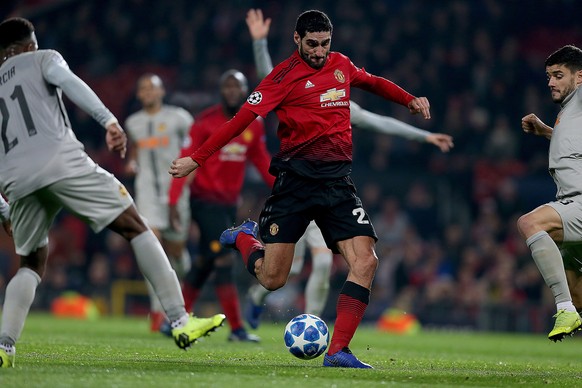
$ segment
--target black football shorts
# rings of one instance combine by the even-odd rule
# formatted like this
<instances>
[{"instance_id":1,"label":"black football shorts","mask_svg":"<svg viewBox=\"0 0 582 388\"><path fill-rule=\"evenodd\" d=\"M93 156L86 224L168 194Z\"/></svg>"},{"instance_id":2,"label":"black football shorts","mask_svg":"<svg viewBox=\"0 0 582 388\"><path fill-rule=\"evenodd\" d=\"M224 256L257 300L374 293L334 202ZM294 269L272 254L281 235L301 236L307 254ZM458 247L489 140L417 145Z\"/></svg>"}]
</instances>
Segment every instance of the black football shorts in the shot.
<instances>
[{"instance_id":1,"label":"black football shorts","mask_svg":"<svg viewBox=\"0 0 582 388\"><path fill-rule=\"evenodd\" d=\"M266 201L260 216L260 233L263 243L296 243L304 233L310 221L314 220L320 228L327 245L333 252L338 253L336 242L359 236L369 236L377 240L376 233L369 217L363 208L361 201L357 194L355 186L349 176L327 180L307 178L292 173L288 171L281 171L277 177L271 195Z\"/></svg>"}]
</instances>

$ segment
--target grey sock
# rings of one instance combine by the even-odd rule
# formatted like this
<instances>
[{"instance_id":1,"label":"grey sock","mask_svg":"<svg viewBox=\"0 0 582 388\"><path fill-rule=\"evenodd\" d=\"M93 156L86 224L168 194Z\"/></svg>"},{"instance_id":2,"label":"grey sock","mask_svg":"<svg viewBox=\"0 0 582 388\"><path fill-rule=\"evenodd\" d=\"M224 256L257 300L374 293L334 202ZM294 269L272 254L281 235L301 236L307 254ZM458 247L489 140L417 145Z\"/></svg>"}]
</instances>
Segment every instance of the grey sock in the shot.
<instances>
[{"instance_id":1,"label":"grey sock","mask_svg":"<svg viewBox=\"0 0 582 388\"><path fill-rule=\"evenodd\" d=\"M19 269L15 275L8 284L6 290L1 323L0 336L0 343L10 345L14 345L21 335L30 307L34 300L36 289L41 280L40 276L34 271L28 268L24 267Z\"/></svg>"},{"instance_id":2,"label":"grey sock","mask_svg":"<svg viewBox=\"0 0 582 388\"><path fill-rule=\"evenodd\" d=\"M172 268L166 255L160 243L152 231L148 230L134 238L130 242L135 254L139 268L144 276L151 284L169 320L172 321L182 317L186 312L183 298L179 282L175 272Z\"/></svg>"},{"instance_id":3,"label":"grey sock","mask_svg":"<svg viewBox=\"0 0 582 388\"><path fill-rule=\"evenodd\" d=\"M526 242L532 252L532 256L545 282L552 290L556 303L567 302L572 300L569 290L565 273L564 264L559 248L546 231L542 231L535 234L528 238Z\"/></svg>"}]
</instances>

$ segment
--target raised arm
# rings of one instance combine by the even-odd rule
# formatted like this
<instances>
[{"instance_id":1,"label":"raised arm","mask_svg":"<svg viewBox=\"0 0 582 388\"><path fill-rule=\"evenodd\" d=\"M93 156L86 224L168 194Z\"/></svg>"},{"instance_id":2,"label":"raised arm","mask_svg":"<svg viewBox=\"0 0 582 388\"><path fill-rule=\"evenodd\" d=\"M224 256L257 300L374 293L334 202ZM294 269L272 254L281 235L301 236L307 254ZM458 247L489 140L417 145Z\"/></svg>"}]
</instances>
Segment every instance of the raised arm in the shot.
<instances>
[{"instance_id":1,"label":"raised arm","mask_svg":"<svg viewBox=\"0 0 582 388\"><path fill-rule=\"evenodd\" d=\"M264 19L261 9L251 9L247 12L246 23L253 41L253 53L258 76L261 80L272 71L273 67L272 61L268 51L267 40L271 22L271 18Z\"/></svg>"},{"instance_id":2,"label":"raised arm","mask_svg":"<svg viewBox=\"0 0 582 388\"><path fill-rule=\"evenodd\" d=\"M418 141L424 141L432 144L436 146L443 152L449 151L453 146L452 136L438 133L431 133L415 127L390 117L378 115L362 108L353 101L350 101L350 113L352 125L357 127L391 135L395 135ZM261 80L272 71L273 67L271 58L268 50L267 39L271 23L271 18L264 19L263 12L259 9L251 9L247 12L246 23L253 41L253 53L258 76ZM409 109L414 113L423 113L423 108L428 110L428 101L424 98L415 98L408 105Z\"/></svg>"},{"instance_id":3,"label":"raised arm","mask_svg":"<svg viewBox=\"0 0 582 388\"><path fill-rule=\"evenodd\" d=\"M356 102L350 100L350 105L351 123L358 128L365 129L388 135L394 135L421 142L427 142L432 144L439 148L442 152L448 152L453 146L453 140L451 136L444 134L430 132L413 126L391 117L379 115L361 108Z\"/></svg>"}]
</instances>

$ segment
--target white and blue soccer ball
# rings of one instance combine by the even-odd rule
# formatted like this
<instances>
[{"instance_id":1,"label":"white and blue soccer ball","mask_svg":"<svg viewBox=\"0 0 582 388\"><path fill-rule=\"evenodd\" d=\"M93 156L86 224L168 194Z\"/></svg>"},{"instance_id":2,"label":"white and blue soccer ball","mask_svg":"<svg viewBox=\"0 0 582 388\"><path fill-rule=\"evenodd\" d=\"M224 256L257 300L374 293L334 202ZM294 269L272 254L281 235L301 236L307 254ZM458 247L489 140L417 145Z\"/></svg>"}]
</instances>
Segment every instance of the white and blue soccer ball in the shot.
<instances>
[{"instance_id":1,"label":"white and blue soccer ball","mask_svg":"<svg viewBox=\"0 0 582 388\"><path fill-rule=\"evenodd\" d=\"M320 318L311 314L301 314L290 320L285 329L284 338L285 344L290 353L298 358L306 360L315 358L323 354L327 349L329 342L329 330L325 322Z\"/></svg>"}]
</instances>

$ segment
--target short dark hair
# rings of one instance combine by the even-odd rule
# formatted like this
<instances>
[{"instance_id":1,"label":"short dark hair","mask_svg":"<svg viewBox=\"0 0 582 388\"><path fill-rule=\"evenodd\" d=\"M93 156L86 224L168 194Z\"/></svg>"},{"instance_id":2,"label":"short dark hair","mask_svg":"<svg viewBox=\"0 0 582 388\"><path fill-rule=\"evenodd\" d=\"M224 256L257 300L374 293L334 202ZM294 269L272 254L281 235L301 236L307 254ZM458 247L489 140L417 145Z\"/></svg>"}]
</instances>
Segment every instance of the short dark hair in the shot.
<instances>
[{"instance_id":1,"label":"short dark hair","mask_svg":"<svg viewBox=\"0 0 582 388\"><path fill-rule=\"evenodd\" d=\"M23 42L29 39L35 30L33 24L27 19L19 17L14 17L4 20L0 25L0 50L4 50L13 44Z\"/></svg>"},{"instance_id":2,"label":"short dark hair","mask_svg":"<svg viewBox=\"0 0 582 388\"><path fill-rule=\"evenodd\" d=\"M545 62L545 67L556 65L563 65L571 71L574 72L582 69L582 50L574 45L566 45L557 50L548 57Z\"/></svg>"},{"instance_id":3,"label":"short dark hair","mask_svg":"<svg viewBox=\"0 0 582 388\"><path fill-rule=\"evenodd\" d=\"M295 31L299 34L300 38L305 37L306 33L311 32L333 32L333 26L328 16L324 12L317 10L309 10L300 14L297 19L296 24Z\"/></svg>"}]
</instances>

